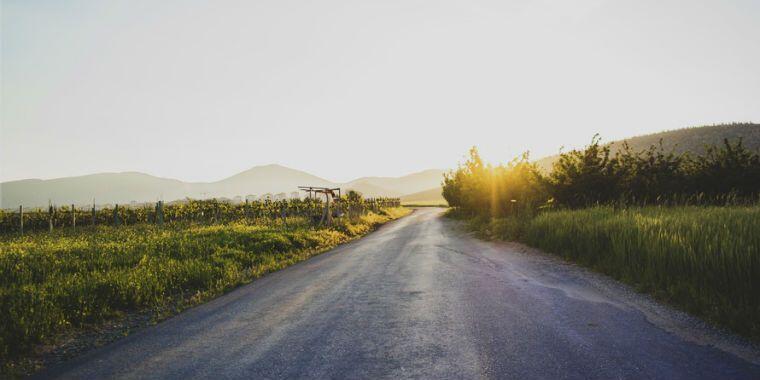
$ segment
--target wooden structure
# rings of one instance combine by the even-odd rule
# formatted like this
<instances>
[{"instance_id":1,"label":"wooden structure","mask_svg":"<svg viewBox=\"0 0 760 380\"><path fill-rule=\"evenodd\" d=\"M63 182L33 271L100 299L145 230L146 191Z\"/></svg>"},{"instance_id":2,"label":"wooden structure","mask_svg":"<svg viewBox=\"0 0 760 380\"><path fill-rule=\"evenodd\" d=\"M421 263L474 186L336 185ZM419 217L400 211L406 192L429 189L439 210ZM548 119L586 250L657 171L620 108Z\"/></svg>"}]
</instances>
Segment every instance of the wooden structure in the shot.
<instances>
[{"instance_id":1,"label":"wooden structure","mask_svg":"<svg viewBox=\"0 0 760 380\"><path fill-rule=\"evenodd\" d=\"M299 189L308 193L308 198L316 198L318 194L324 194L325 198L325 206L324 211L319 223L320 225L324 224L331 225L332 221L332 214L330 210L330 200L335 198L337 193L337 197L340 198L341 194L341 189L339 188L317 187L309 186L299 186Z\"/></svg>"}]
</instances>

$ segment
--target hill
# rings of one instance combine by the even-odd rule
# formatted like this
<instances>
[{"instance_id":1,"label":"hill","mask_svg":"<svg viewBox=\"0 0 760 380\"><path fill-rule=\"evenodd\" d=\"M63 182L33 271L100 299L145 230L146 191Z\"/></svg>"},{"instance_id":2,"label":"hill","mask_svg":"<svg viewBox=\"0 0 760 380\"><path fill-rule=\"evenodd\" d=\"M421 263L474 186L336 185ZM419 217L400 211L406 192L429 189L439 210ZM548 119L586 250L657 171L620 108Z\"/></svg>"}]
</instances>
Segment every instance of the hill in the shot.
<instances>
[{"instance_id":1,"label":"hill","mask_svg":"<svg viewBox=\"0 0 760 380\"><path fill-rule=\"evenodd\" d=\"M419 192L402 196L401 200L403 204L433 205L444 205L448 202L443 198L441 185L433 188Z\"/></svg>"},{"instance_id":2,"label":"hill","mask_svg":"<svg viewBox=\"0 0 760 380\"><path fill-rule=\"evenodd\" d=\"M373 186L377 188L392 190L400 195L414 193L430 189L434 187L440 187L444 172L443 170L435 169L431 169L411 174L401 177L365 177L349 182L346 186L350 188L354 185L360 183Z\"/></svg>"},{"instance_id":3,"label":"hill","mask_svg":"<svg viewBox=\"0 0 760 380\"><path fill-rule=\"evenodd\" d=\"M397 191L386 189L367 182L361 181L353 181L343 187L344 191L352 190L356 191L360 193L365 197L369 198L370 197L399 197L404 194Z\"/></svg>"},{"instance_id":4,"label":"hill","mask_svg":"<svg viewBox=\"0 0 760 380\"><path fill-rule=\"evenodd\" d=\"M734 141L741 139L745 147L751 150L760 151L760 124L750 123L733 123L727 124L684 128L628 138L610 143L613 152L620 148L623 142L627 142L634 152L648 149L651 145L658 144L662 140L663 147L667 150L672 150L678 153L688 152L696 154L703 154L706 146L722 144L724 138ZM543 170L550 170L553 163L559 156L554 155L535 161Z\"/></svg>"},{"instance_id":5,"label":"hill","mask_svg":"<svg viewBox=\"0 0 760 380\"><path fill-rule=\"evenodd\" d=\"M334 187L338 184L308 173L272 163L271 165L257 166L217 182L202 185L205 193L215 197L227 197L244 196L250 194L262 195L268 193L274 194L283 192L290 193L297 190L298 186L307 186Z\"/></svg>"},{"instance_id":6,"label":"hill","mask_svg":"<svg viewBox=\"0 0 760 380\"><path fill-rule=\"evenodd\" d=\"M306 185L313 186L340 187L345 190L354 189L369 197L387 196L396 197L440 185L443 170L431 170L400 177L366 177L343 184L327 180L308 173L279 165L274 164L255 167L219 181L204 183L194 183L158 177L136 172L106 173L46 180L32 179L0 183L0 208L16 208L20 205L27 207L45 207L49 201L59 205L74 204L80 206L92 204L93 198L97 204L128 204L132 202L149 202L161 199L168 201L189 198L233 197L238 196L289 193L297 191L297 187Z\"/></svg>"},{"instance_id":7,"label":"hill","mask_svg":"<svg viewBox=\"0 0 760 380\"><path fill-rule=\"evenodd\" d=\"M0 205L4 208L15 208L21 205L28 207L40 207L45 206L51 201L60 205L70 204L83 205L93 204L93 200L99 204L114 203L128 203L132 201L154 201L161 198L171 200L187 197L198 196L192 184L173 179L162 178L135 172L126 172L122 173L105 173L46 180L33 179L7 182L0 184Z\"/></svg>"}]
</instances>

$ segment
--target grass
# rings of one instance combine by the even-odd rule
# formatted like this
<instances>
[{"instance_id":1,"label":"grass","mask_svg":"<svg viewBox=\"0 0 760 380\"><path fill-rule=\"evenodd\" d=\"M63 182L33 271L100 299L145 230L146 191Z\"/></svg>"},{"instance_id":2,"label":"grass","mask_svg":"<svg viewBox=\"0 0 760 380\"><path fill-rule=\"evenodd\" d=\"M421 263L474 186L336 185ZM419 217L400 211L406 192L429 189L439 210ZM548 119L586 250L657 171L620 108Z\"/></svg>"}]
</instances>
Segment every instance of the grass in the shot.
<instances>
[{"instance_id":1,"label":"grass","mask_svg":"<svg viewBox=\"0 0 760 380\"><path fill-rule=\"evenodd\" d=\"M0 237L0 357L5 364L4 372L13 372L13 363L31 353L35 346L52 341L60 333L117 317L126 312L179 304L187 306L202 302L269 272L280 269L367 233L380 224L407 214L410 210L399 207L359 216L352 221L341 218L331 228L312 228L303 220L291 219L287 226L280 224L264 225L239 222L220 225L198 225L180 224L161 227L146 224L126 227L104 227L33 234L21 237Z\"/></svg>"},{"instance_id":2,"label":"grass","mask_svg":"<svg viewBox=\"0 0 760 380\"><path fill-rule=\"evenodd\" d=\"M495 219L477 218L471 220L471 227L486 237L520 241L543 250L554 253L632 285L638 289L754 340L760 342L760 206L745 207L654 207L619 209L599 207L576 210L546 212L529 219Z\"/></svg>"}]
</instances>

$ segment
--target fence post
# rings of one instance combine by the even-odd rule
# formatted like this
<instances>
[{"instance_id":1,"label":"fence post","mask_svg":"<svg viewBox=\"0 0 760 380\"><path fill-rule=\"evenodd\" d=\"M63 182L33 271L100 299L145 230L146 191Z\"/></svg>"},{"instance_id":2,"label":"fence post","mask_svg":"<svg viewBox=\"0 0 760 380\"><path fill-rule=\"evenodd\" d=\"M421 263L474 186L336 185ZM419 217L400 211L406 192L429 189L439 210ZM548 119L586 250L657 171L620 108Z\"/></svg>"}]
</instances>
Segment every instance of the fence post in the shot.
<instances>
[{"instance_id":1,"label":"fence post","mask_svg":"<svg viewBox=\"0 0 760 380\"><path fill-rule=\"evenodd\" d=\"M156 210L156 216L157 224L159 225L163 225L164 221L163 206L163 201L159 200L157 203Z\"/></svg>"},{"instance_id":2,"label":"fence post","mask_svg":"<svg viewBox=\"0 0 760 380\"><path fill-rule=\"evenodd\" d=\"M72 228L75 228L76 226L76 215L75 206L73 203L71 206L71 214Z\"/></svg>"},{"instance_id":3,"label":"fence post","mask_svg":"<svg viewBox=\"0 0 760 380\"><path fill-rule=\"evenodd\" d=\"M118 210L118 204L116 204L113 211L113 220L114 226L119 226L121 222L119 217Z\"/></svg>"},{"instance_id":4,"label":"fence post","mask_svg":"<svg viewBox=\"0 0 760 380\"><path fill-rule=\"evenodd\" d=\"M49 203L48 216L49 228L49 232L52 232L53 230L53 207L52 203Z\"/></svg>"},{"instance_id":5,"label":"fence post","mask_svg":"<svg viewBox=\"0 0 760 380\"><path fill-rule=\"evenodd\" d=\"M19 206L20 224L20 234L23 235L24 231L24 219L23 206L21 205Z\"/></svg>"},{"instance_id":6,"label":"fence post","mask_svg":"<svg viewBox=\"0 0 760 380\"><path fill-rule=\"evenodd\" d=\"M92 226L94 227L96 224L96 207L94 202L93 200L93 204L91 212L91 216Z\"/></svg>"},{"instance_id":7,"label":"fence post","mask_svg":"<svg viewBox=\"0 0 760 380\"><path fill-rule=\"evenodd\" d=\"M323 216L321 220L320 221L320 225L324 224L328 226L332 225L332 217L330 209L330 196L329 194L325 194L325 204Z\"/></svg>"}]
</instances>

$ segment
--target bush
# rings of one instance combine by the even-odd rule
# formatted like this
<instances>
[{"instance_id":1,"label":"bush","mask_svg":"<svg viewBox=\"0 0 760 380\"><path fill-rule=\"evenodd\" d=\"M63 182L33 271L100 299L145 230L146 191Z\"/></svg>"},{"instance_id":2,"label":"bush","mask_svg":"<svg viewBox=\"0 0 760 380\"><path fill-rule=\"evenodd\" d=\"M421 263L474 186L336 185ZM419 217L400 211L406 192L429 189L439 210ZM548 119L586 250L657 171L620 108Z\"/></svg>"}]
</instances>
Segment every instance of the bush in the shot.
<instances>
[{"instance_id":1,"label":"bush","mask_svg":"<svg viewBox=\"0 0 760 380\"><path fill-rule=\"evenodd\" d=\"M524 213L529 213L545 201L545 194L542 189L542 181L540 173L535 165L529 162L528 154L523 155L505 165L493 166L484 164L476 148L472 148L468 160L456 170L444 175L443 195L450 206L472 214L482 214L496 217Z\"/></svg>"},{"instance_id":2,"label":"bush","mask_svg":"<svg viewBox=\"0 0 760 380\"><path fill-rule=\"evenodd\" d=\"M443 194L450 206L470 215L486 215L497 217L512 215L534 215L539 209L566 208L579 208L596 205L685 205L690 204L713 205L750 204L760 201L760 155L745 148L740 140L733 143L726 139L721 146L707 147L705 154L697 156L665 150L661 142L637 153L625 144L612 155L610 145L602 145L598 136L594 136L590 145L581 150L575 150L561 154L550 172L544 176L525 154L504 165L494 166L484 163L475 148L471 148L469 159L457 169L444 176Z\"/></svg>"}]
</instances>

